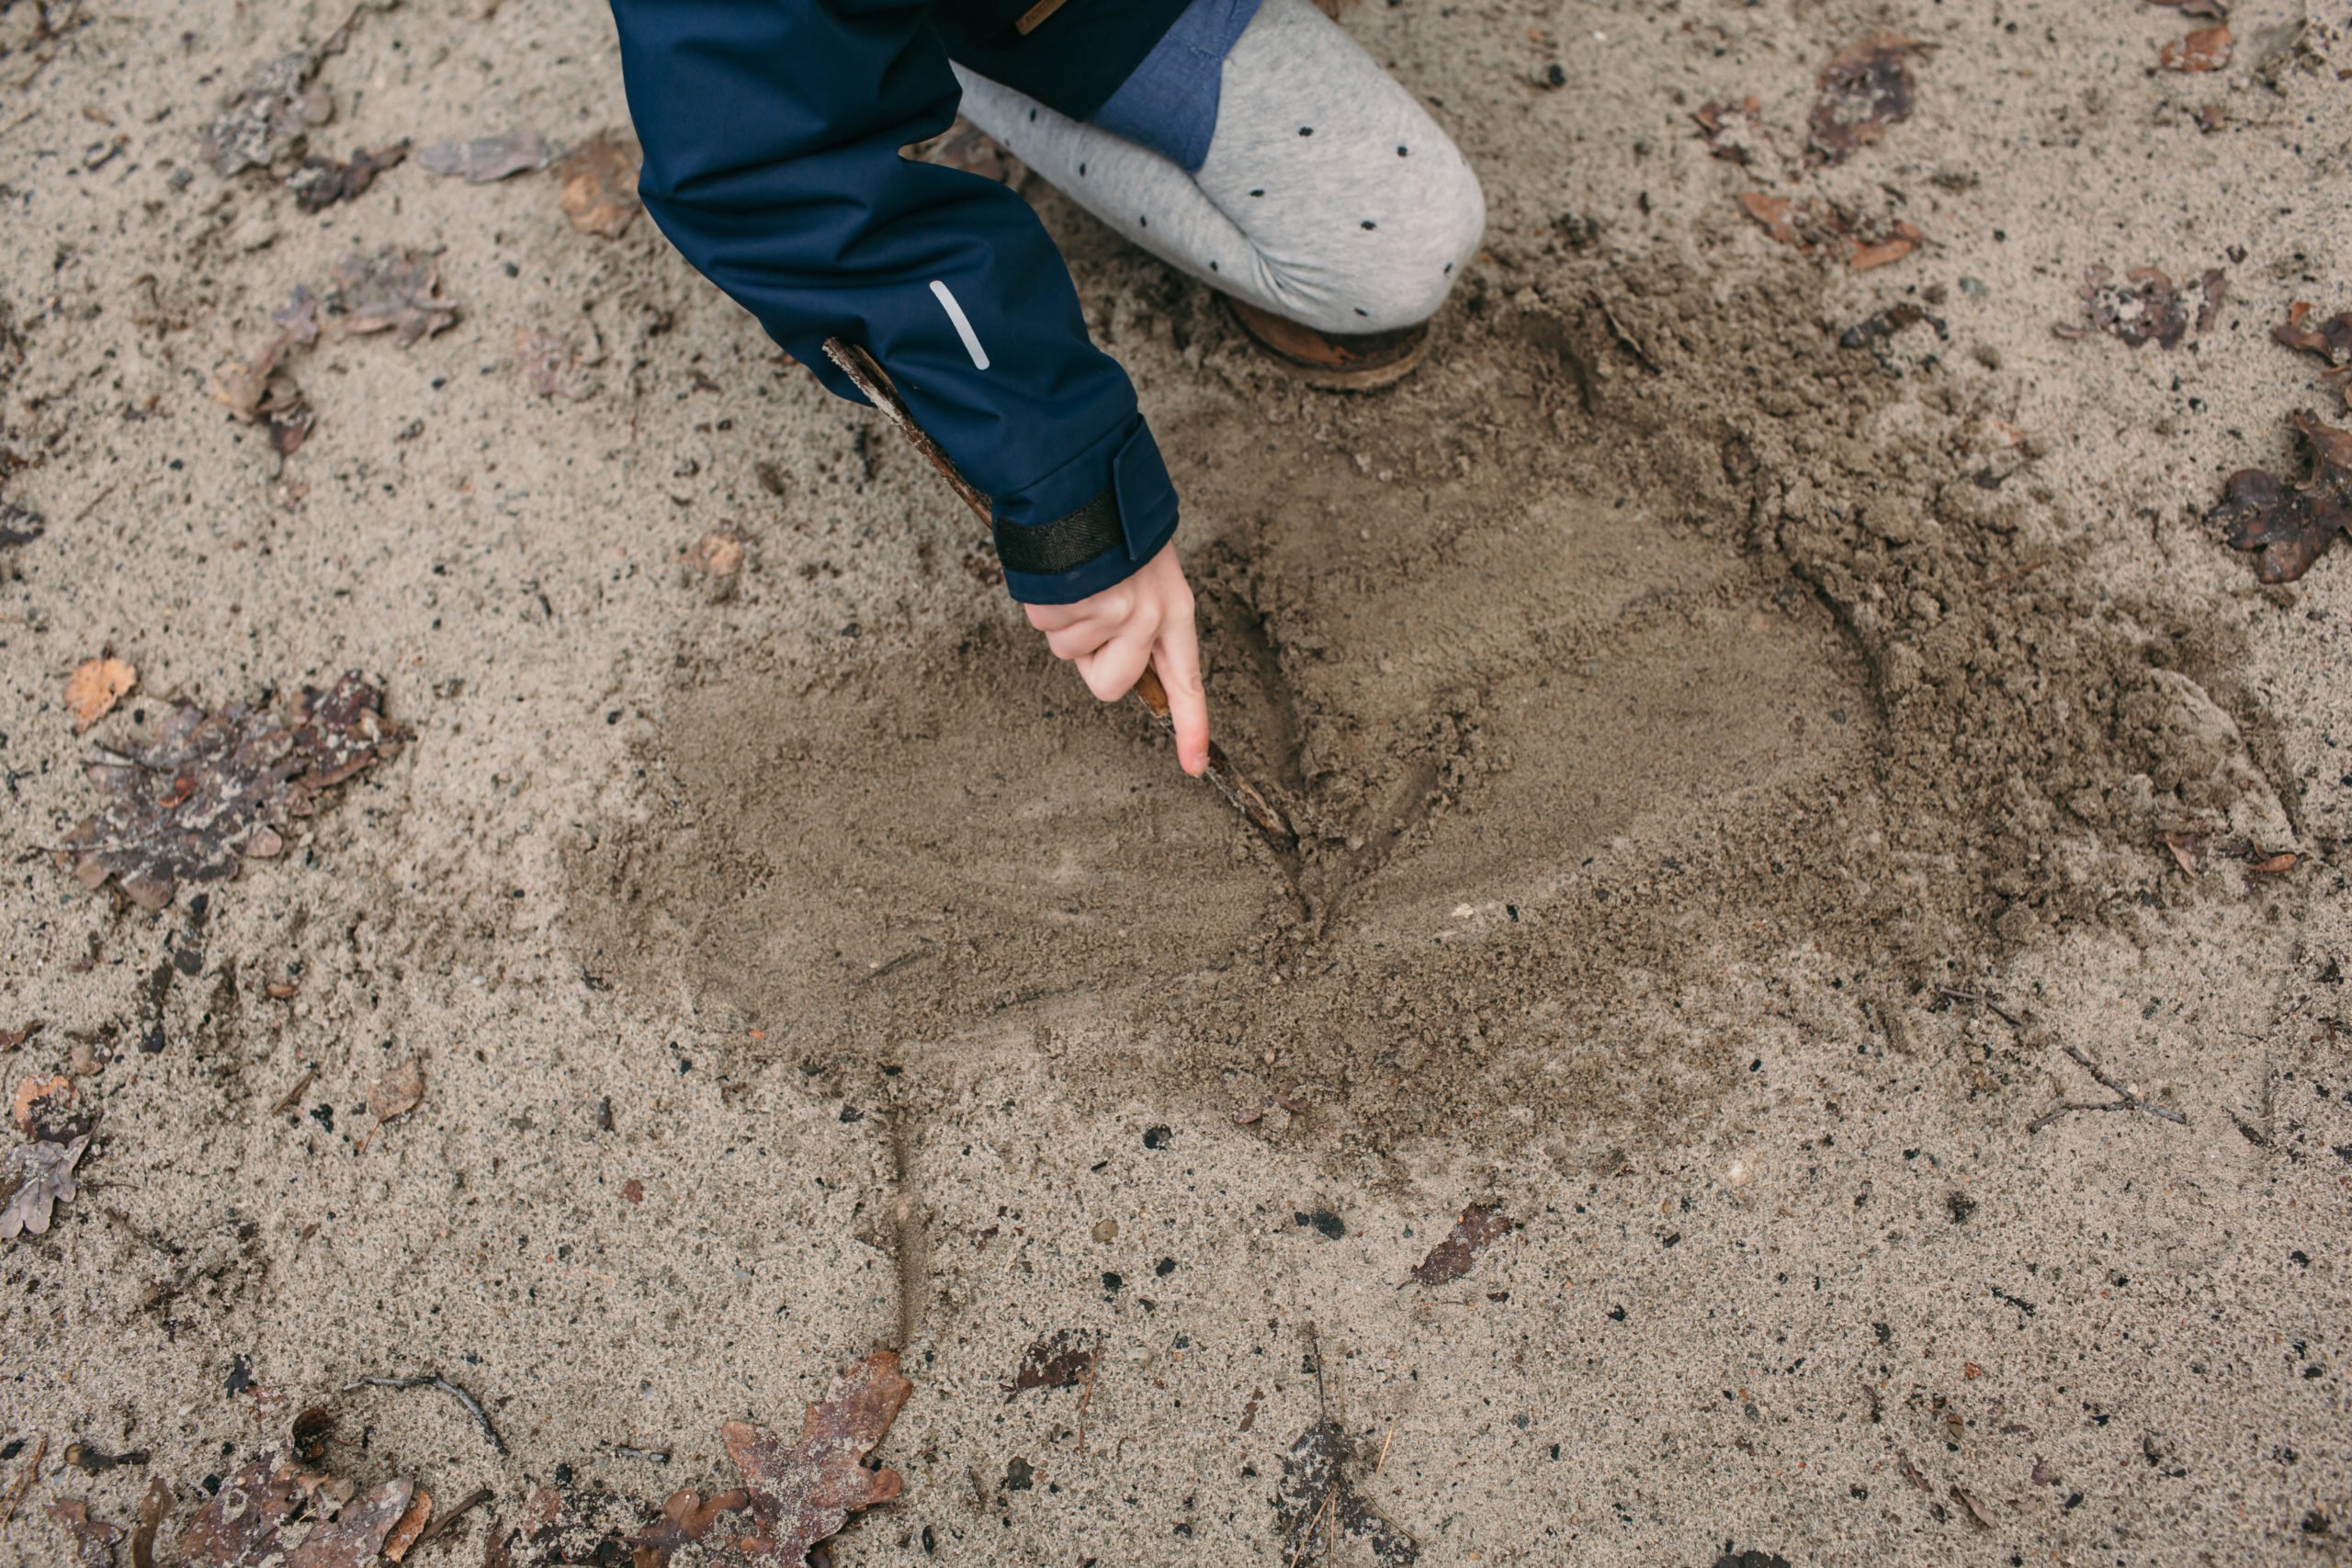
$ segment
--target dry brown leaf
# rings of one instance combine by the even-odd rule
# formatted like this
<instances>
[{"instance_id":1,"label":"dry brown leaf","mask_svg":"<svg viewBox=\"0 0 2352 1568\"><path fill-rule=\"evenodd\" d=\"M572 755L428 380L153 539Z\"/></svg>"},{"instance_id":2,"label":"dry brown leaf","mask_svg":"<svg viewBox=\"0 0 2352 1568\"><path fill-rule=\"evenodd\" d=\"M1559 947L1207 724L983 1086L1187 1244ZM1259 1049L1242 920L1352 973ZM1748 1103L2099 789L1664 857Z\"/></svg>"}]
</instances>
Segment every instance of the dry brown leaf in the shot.
<instances>
[{"instance_id":1,"label":"dry brown leaf","mask_svg":"<svg viewBox=\"0 0 2352 1568\"><path fill-rule=\"evenodd\" d=\"M1867 270L1892 263L1908 254L1925 237L1921 231L1906 221L1897 220L1891 237L1873 243L1856 241L1849 257L1849 265L1857 271Z\"/></svg>"},{"instance_id":2,"label":"dry brown leaf","mask_svg":"<svg viewBox=\"0 0 2352 1568\"><path fill-rule=\"evenodd\" d=\"M2232 59L2233 40L2230 28L2225 23L2190 32L2183 38L2164 43L2159 51L2159 65L2162 69L2188 73L2204 73L2224 69Z\"/></svg>"},{"instance_id":3,"label":"dry brown leaf","mask_svg":"<svg viewBox=\"0 0 2352 1568\"><path fill-rule=\"evenodd\" d=\"M2322 381L2339 391L2348 406L2352 406L2352 310L2346 310L2314 325L2311 320L2313 308L2307 300L2291 302L2287 321L2272 330L2274 340L2286 346L2316 355L2327 363L2329 368L2322 373Z\"/></svg>"},{"instance_id":4,"label":"dry brown leaf","mask_svg":"<svg viewBox=\"0 0 2352 1568\"><path fill-rule=\"evenodd\" d=\"M617 238L628 229L640 207L637 192L637 166L634 159L601 134L580 145L556 165L561 183L560 204L575 230L607 238Z\"/></svg>"},{"instance_id":5,"label":"dry brown leaf","mask_svg":"<svg viewBox=\"0 0 2352 1568\"><path fill-rule=\"evenodd\" d=\"M424 1082L421 1057L413 1057L383 1075L369 1089L368 1102L369 1112L380 1123L398 1118L415 1109L424 1094Z\"/></svg>"},{"instance_id":6,"label":"dry brown leaf","mask_svg":"<svg viewBox=\"0 0 2352 1568\"><path fill-rule=\"evenodd\" d=\"M2309 454L2310 470L2307 479L2291 486L2269 471L2247 468L2229 476L2222 501L2208 513L2208 522L2223 528L2226 542L2233 548L2257 553L2256 580L2268 584L2292 581L2302 576L2340 535L2352 528L2352 431L2338 430L2300 412L2292 417Z\"/></svg>"},{"instance_id":7,"label":"dry brown leaf","mask_svg":"<svg viewBox=\"0 0 2352 1568\"><path fill-rule=\"evenodd\" d=\"M1821 94L1810 118L1810 141L1816 158L1822 163L1838 164L1862 146L1881 139L1888 126L1909 118L1914 105L1914 89L1908 57L1921 47L1910 39L1883 33L1853 44L1834 58L1817 79Z\"/></svg>"},{"instance_id":8,"label":"dry brown leaf","mask_svg":"<svg viewBox=\"0 0 2352 1568\"><path fill-rule=\"evenodd\" d=\"M379 760L396 756L408 733L381 719L377 691L356 672L348 672L325 694L303 688L281 720L238 705L211 715L186 705L165 716L153 745L102 754L85 772L107 799L101 810L75 827L57 859L93 892L111 876L133 902L152 910L167 905L179 880L213 881L235 874L241 854L266 854L281 848L280 830L315 809L318 794Z\"/></svg>"},{"instance_id":9,"label":"dry brown leaf","mask_svg":"<svg viewBox=\"0 0 2352 1568\"><path fill-rule=\"evenodd\" d=\"M2202 839L2195 833L2180 831L2165 833L2163 840L2185 874L2194 877L2201 873L2206 860L2206 850Z\"/></svg>"},{"instance_id":10,"label":"dry brown leaf","mask_svg":"<svg viewBox=\"0 0 2352 1568\"><path fill-rule=\"evenodd\" d=\"M87 660L73 671L65 683L64 697L77 732L85 731L110 710L136 684L137 668L125 660L107 656Z\"/></svg>"},{"instance_id":11,"label":"dry brown leaf","mask_svg":"<svg viewBox=\"0 0 2352 1568\"><path fill-rule=\"evenodd\" d=\"M2299 863L2299 857L2295 852L2283 851L2257 856L2250 862L2251 869L2260 874L2280 874L2291 870Z\"/></svg>"},{"instance_id":12,"label":"dry brown leaf","mask_svg":"<svg viewBox=\"0 0 2352 1568\"><path fill-rule=\"evenodd\" d=\"M393 1526L382 1542L381 1554L395 1563L401 1562L432 1517L434 1504L430 1492L418 1485L406 1510Z\"/></svg>"},{"instance_id":13,"label":"dry brown leaf","mask_svg":"<svg viewBox=\"0 0 2352 1568\"><path fill-rule=\"evenodd\" d=\"M180 1538L182 1556L203 1568L363 1568L378 1560L391 1531L410 1511L415 1483L405 1478L386 1482L354 1499L350 1483L302 1469L282 1450L247 1466L204 1504ZM280 1532L306 1503L313 1517L298 1544L284 1540ZM159 1499L151 1492L157 1524L169 1507L168 1492ZM149 1507L142 1506L141 1529L147 1530Z\"/></svg>"},{"instance_id":14,"label":"dry brown leaf","mask_svg":"<svg viewBox=\"0 0 2352 1568\"><path fill-rule=\"evenodd\" d=\"M223 111L201 133L217 172L226 178L250 167L264 167L300 146L310 130L333 118L332 99L312 79L322 59L335 49L285 53L259 67L225 104Z\"/></svg>"},{"instance_id":15,"label":"dry brown leaf","mask_svg":"<svg viewBox=\"0 0 2352 1568\"><path fill-rule=\"evenodd\" d=\"M1984 1374L1984 1369L1978 1364L1972 1361L1963 1361L1962 1371L1964 1379L1971 1380L1981 1378Z\"/></svg>"},{"instance_id":16,"label":"dry brown leaf","mask_svg":"<svg viewBox=\"0 0 2352 1568\"><path fill-rule=\"evenodd\" d=\"M897 1497L902 1478L892 1469L867 1470L862 1462L879 1442L912 1391L893 1351L870 1354L835 1380L824 1401L809 1405L799 1439L788 1448L752 1423L729 1422L722 1428L723 1444L743 1476L756 1532L738 1543L752 1564L799 1568L811 1546L836 1534L852 1514Z\"/></svg>"},{"instance_id":17,"label":"dry brown leaf","mask_svg":"<svg viewBox=\"0 0 2352 1568\"><path fill-rule=\"evenodd\" d=\"M1765 228L1770 238L1780 243L1794 245L1799 243L1799 238L1792 222L1794 204L1791 198L1759 192L1747 192L1740 198L1744 209L1749 217Z\"/></svg>"},{"instance_id":18,"label":"dry brown leaf","mask_svg":"<svg viewBox=\"0 0 2352 1568\"><path fill-rule=\"evenodd\" d=\"M1423 1261L1410 1271L1412 1280L1425 1285L1442 1284L1460 1278L1471 1269L1479 1253L1491 1242L1509 1233L1514 1226L1493 1203L1475 1203L1464 1209L1446 1239L1431 1249Z\"/></svg>"},{"instance_id":19,"label":"dry brown leaf","mask_svg":"<svg viewBox=\"0 0 2352 1568\"><path fill-rule=\"evenodd\" d=\"M309 337L300 336L292 326L282 331L244 360L227 360L213 372L207 393L222 403L242 422L264 423L273 449L288 456L304 443L316 420L298 383L281 363L288 344L316 338L316 322L308 316L307 290L298 289L296 303L288 309L304 311L292 319L309 331Z\"/></svg>"}]
</instances>

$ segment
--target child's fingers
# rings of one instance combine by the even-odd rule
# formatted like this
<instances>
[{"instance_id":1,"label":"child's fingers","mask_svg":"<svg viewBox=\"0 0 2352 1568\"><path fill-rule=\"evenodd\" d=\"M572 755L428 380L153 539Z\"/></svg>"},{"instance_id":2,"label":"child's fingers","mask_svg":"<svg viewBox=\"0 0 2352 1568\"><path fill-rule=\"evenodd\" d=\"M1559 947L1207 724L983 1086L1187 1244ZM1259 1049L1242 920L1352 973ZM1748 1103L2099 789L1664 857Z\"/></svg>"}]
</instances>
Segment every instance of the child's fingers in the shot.
<instances>
[{"instance_id":1,"label":"child's fingers","mask_svg":"<svg viewBox=\"0 0 2352 1568\"><path fill-rule=\"evenodd\" d=\"M1148 626L1125 629L1096 651L1074 661L1091 691L1101 702L1113 702L1127 694L1149 663L1154 644L1154 629Z\"/></svg>"},{"instance_id":2,"label":"child's fingers","mask_svg":"<svg viewBox=\"0 0 2352 1568\"><path fill-rule=\"evenodd\" d=\"M1209 723L1200 667L1196 630L1190 615L1173 617L1162 629L1152 656L1169 699L1170 716L1182 765L1187 773L1198 776L1207 766Z\"/></svg>"},{"instance_id":3,"label":"child's fingers","mask_svg":"<svg viewBox=\"0 0 2352 1568\"><path fill-rule=\"evenodd\" d=\"M1047 633L1046 639L1050 651L1057 658L1068 660L1078 660L1094 653L1109 640L1114 629L1091 620L1082 620L1074 625Z\"/></svg>"}]
</instances>

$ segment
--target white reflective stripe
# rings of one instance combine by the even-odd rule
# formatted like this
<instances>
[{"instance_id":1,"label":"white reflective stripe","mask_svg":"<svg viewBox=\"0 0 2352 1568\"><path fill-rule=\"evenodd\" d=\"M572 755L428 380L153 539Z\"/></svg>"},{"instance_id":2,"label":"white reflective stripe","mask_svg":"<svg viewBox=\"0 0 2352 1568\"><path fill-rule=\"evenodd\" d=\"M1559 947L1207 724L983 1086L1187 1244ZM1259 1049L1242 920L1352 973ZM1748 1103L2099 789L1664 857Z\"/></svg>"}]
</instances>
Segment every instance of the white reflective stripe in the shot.
<instances>
[{"instance_id":1,"label":"white reflective stripe","mask_svg":"<svg viewBox=\"0 0 2352 1568\"><path fill-rule=\"evenodd\" d=\"M929 287L946 312L977 368L986 371L989 367L989 360L965 312L944 281L933 280Z\"/></svg>"}]
</instances>

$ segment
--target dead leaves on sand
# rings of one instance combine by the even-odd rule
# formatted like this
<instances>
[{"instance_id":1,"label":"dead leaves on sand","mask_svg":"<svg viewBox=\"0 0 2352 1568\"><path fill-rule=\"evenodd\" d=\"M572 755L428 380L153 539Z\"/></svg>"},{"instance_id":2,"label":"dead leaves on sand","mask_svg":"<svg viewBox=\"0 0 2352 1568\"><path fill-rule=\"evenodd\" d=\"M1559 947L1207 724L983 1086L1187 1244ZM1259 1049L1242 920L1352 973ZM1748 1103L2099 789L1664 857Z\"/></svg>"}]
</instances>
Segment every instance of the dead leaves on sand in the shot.
<instances>
[{"instance_id":1,"label":"dead leaves on sand","mask_svg":"<svg viewBox=\"0 0 2352 1568\"><path fill-rule=\"evenodd\" d=\"M1418 1561L1419 1544L1388 1520L1374 1505L1362 1495L1349 1470L1350 1446L1338 1423L1326 1418L1303 1434L1285 1455L1274 1503L1285 1563L1319 1562L1335 1548L1340 1532L1363 1541L1379 1568L1407 1568Z\"/></svg>"},{"instance_id":2,"label":"dead leaves on sand","mask_svg":"<svg viewBox=\"0 0 2352 1568\"><path fill-rule=\"evenodd\" d=\"M247 1466L203 1505L178 1539L179 1553L190 1568L262 1568L263 1564L285 1564L287 1568L364 1568L378 1562L395 1529L407 1528L420 1494L413 1479L398 1478L356 1494L351 1482L303 1469L282 1450ZM158 1524L169 1513L170 1496L160 1482L142 1510L141 1529L148 1532L151 1508Z\"/></svg>"},{"instance_id":3,"label":"dead leaves on sand","mask_svg":"<svg viewBox=\"0 0 2352 1568\"><path fill-rule=\"evenodd\" d=\"M277 331L247 357L224 362L214 373L207 392L242 422L265 425L273 449L285 456L300 447L316 419L285 360L296 346L309 346L331 330L356 336L388 332L402 348L452 325L458 318L456 302L441 296L435 259L394 244L371 252L351 252L332 265L330 289L322 298L298 285L286 305L271 314Z\"/></svg>"},{"instance_id":4,"label":"dead leaves on sand","mask_svg":"<svg viewBox=\"0 0 2352 1568\"><path fill-rule=\"evenodd\" d=\"M706 1499L691 1488L673 1493L649 1523L624 1531L585 1529L560 1517L571 1500L545 1492L514 1559L517 1562L628 1562L634 1568L663 1568L682 1548L714 1535L752 1568L800 1568L811 1548L837 1534L852 1515L898 1497L903 1482L896 1471L866 1465L912 1391L895 1353L880 1350L855 1363L835 1379L823 1400L808 1404L800 1436L790 1445L752 1422L728 1422L720 1432L728 1453L741 1473L742 1484Z\"/></svg>"},{"instance_id":5,"label":"dead leaves on sand","mask_svg":"<svg viewBox=\"0 0 2352 1568\"><path fill-rule=\"evenodd\" d=\"M314 810L321 794L379 761L394 756L408 734L381 718L379 691L356 672L348 672L323 694L305 687L278 715L238 705L212 714L187 705L167 714L152 745L101 753L85 770L107 799L103 808L76 826L56 858L93 892L110 879L141 908L161 909L182 880L209 881L234 875L243 856L268 858L283 852L285 831Z\"/></svg>"},{"instance_id":6,"label":"dead leaves on sand","mask_svg":"<svg viewBox=\"0 0 2352 1568\"><path fill-rule=\"evenodd\" d=\"M2207 73L2225 69L2233 56L2234 39L2227 23L2192 31L2182 38L2165 42L2159 48L2158 63L2162 70L2187 73Z\"/></svg>"},{"instance_id":7,"label":"dead leaves on sand","mask_svg":"<svg viewBox=\"0 0 2352 1568\"><path fill-rule=\"evenodd\" d=\"M20 1234L43 1235L49 1228L54 1204L72 1200L76 1194L75 1168L91 1142L86 1134L64 1145L37 1140L11 1148L0 1164L0 1239L12 1240Z\"/></svg>"},{"instance_id":8,"label":"dead leaves on sand","mask_svg":"<svg viewBox=\"0 0 2352 1568\"><path fill-rule=\"evenodd\" d=\"M2153 267L2133 268L2120 284L2104 266L2087 270L2080 295L2086 318L2092 328L2107 333L2134 347L2152 340L2166 350L2177 346L2191 329L2190 300L2195 299L2194 327L2200 333L2210 327L2227 294L2226 275L2219 268L2208 269L2199 277L2194 296L2176 287L2166 273ZM2081 329L2071 329L2061 335L2079 335Z\"/></svg>"},{"instance_id":9,"label":"dead leaves on sand","mask_svg":"<svg viewBox=\"0 0 2352 1568\"><path fill-rule=\"evenodd\" d=\"M371 253L352 252L336 262L332 269L333 288L325 299L325 308L345 332L356 335L390 331L396 344L404 347L453 324L457 318L456 303L440 296L437 264L433 257L394 244Z\"/></svg>"},{"instance_id":10,"label":"dead leaves on sand","mask_svg":"<svg viewBox=\"0 0 2352 1568\"><path fill-rule=\"evenodd\" d=\"M2244 468L2228 477L2222 500L2208 513L2208 521L2221 529L2231 548L2256 553L2256 577L2267 584L2297 581L2352 525L2352 431L2335 429L2309 415L2297 413L2292 422L2308 453L2308 476L2295 484L2262 468Z\"/></svg>"},{"instance_id":11,"label":"dead leaves on sand","mask_svg":"<svg viewBox=\"0 0 2352 1568\"><path fill-rule=\"evenodd\" d=\"M540 131L528 130L457 141L439 141L421 149L416 160L427 172L473 184L493 183L517 174L543 169L555 160L555 152Z\"/></svg>"},{"instance_id":12,"label":"dead leaves on sand","mask_svg":"<svg viewBox=\"0 0 2352 1568\"><path fill-rule=\"evenodd\" d=\"M2347 406L2352 408L2352 310L2340 311L2324 321L2312 322L2313 307L2306 300L2290 303L2287 321L2273 329L2273 339L2285 346L2318 355L2330 367L2321 374L2322 382L2340 392Z\"/></svg>"},{"instance_id":13,"label":"dead leaves on sand","mask_svg":"<svg viewBox=\"0 0 2352 1568\"><path fill-rule=\"evenodd\" d=\"M1838 164L1862 147L1882 139L1887 127L1910 118L1916 93L1908 60L1922 46L1900 35L1882 34L1860 41L1837 54L1817 78L1820 94L1809 119L1809 140L1815 157L1823 164Z\"/></svg>"}]
</instances>

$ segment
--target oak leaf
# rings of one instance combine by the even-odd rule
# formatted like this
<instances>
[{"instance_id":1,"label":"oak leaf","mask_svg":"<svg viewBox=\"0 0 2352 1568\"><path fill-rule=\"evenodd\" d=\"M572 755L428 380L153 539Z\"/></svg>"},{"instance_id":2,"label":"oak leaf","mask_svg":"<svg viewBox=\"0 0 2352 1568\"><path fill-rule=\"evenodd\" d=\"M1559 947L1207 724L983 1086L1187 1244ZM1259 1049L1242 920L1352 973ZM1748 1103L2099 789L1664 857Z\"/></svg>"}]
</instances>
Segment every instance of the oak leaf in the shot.
<instances>
[{"instance_id":1,"label":"oak leaf","mask_svg":"<svg viewBox=\"0 0 2352 1568\"><path fill-rule=\"evenodd\" d=\"M78 732L85 731L111 710L137 682L137 670L130 662L108 656L84 660L68 677L64 690L65 700Z\"/></svg>"},{"instance_id":2,"label":"oak leaf","mask_svg":"<svg viewBox=\"0 0 2352 1568\"><path fill-rule=\"evenodd\" d=\"M2236 549L2257 553L2256 578L2267 584L2297 581L2352 523L2352 431L2335 429L2300 412L2292 419L2309 452L2310 473L2301 483L2290 484L2267 470L2249 468L2232 473L2225 484L2223 499L2208 513L2208 521L2224 530L2225 542Z\"/></svg>"},{"instance_id":3,"label":"oak leaf","mask_svg":"<svg viewBox=\"0 0 2352 1568\"><path fill-rule=\"evenodd\" d=\"M823 1402L809 1405L798 1441L786 1447L772 1434L748 1422L729 1422L721 1428L724 1446L742 1474L757 1533L737 1543L752 1563L800 1568L810 1547L838 1532L851 1514L897 1497L902 1478L892 1469L867 1470L862 1461L878 1444L913 1388L899 1371L899 1358L891 1351L869 1355L836 1379Z\"/></svg>"}]
</instances>

